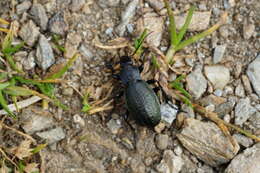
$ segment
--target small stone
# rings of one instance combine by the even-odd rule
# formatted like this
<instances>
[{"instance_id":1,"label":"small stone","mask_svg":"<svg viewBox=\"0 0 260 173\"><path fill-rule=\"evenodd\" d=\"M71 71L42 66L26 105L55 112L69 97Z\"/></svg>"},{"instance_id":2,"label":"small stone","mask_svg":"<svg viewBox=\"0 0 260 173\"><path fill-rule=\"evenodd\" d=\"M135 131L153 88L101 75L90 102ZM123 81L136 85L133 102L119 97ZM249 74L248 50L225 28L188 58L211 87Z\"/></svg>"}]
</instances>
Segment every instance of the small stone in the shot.
<instances>
[{"instance_id":1,"label":"small stone","mask_svg":"<svg viewBox=\"0 0 260 173\"><path fill-rule=\"evenodd\" d=\"M76 123L80 125L82 127L86 126L85 125L85 121L84 120L80 115L76 114L73 116L73 120L75 124Z\"/></svg>"},{"instance_id":2,"label":"small stone","mask_svg":"<svg viewBox=\"0 0 260 173\"><path fill-rule=\"evenodd\" d=\"M62 91L62 94L66 96L72 96L74 91L73 88L69 87L68 88L64 88Z\"/></svg>"},{"instance_id":3,"label":"small stone","mask_svg":"<svg viewBox=\"0 0 260 173\"><path fill-rule=\"evenodd\" d=\"M216 64L222 61L226 48L226 45L219 45L215 47L213 59L213 63Z\"/></svg>"},{"instance_id":4,"label":"small stone","mask_svg":"<svg viewBox=\"0 0 260 173\"><path fill-rule=\"evenodd\" d=\"M230 123L231 119L231 118L230 114L226 114L223 118L224 121L228 123Z\"/></svg>"},{"instance_id":5,"label":"small stone","mask_svg":"<svg viewBox=\"0 0 260 173\"><path fill-rule=\"evenodd\" d=\"M161 113L161 117L162 121L166 122L169 125L173 124L172 123L176 118L177 113L178 111L178 107L176 105L172 105L165 103L164 103L160 105Z\"/></svg>"},{"instance_id":6,"label":"small stone","mask_svg":"<svg viewBox=\"0 0 260 173\"><path fill-rule=\"evenodd\" d=\"M36 61L37 65L41 67L44 71L45 70L50 67L50 66L54 64L55 60L52 48L48 41L45 37L44 35L40 35L39 43L38 44L36 54Z\"/></svg>"},{"instance_id":7,"label":"small stone","mask_svg":"<svg viewBox=\"0 0 260 173\"><path fill-rule=\"evenodd\" d=\"M253 140L243 135L239 134L234 134L233 136L237 141L239 144L247 148L253 144Z\"/></svg>"},{"instance_id":8,"label":"small stone","mask_svg":"<svg viewBox=\"0 0 260 173\"><path fill-rule=\"evenodd\" d=\"M131 167L133 173L145 173L145 167L144 163L143 163L141 158L139 157L135 157L137 158L133 158L130 163L130 167Z\"/></svg>"},{"instance_id":9,"label":"small stone","mask_svg":"<svg viewBox=\"0 0 260 173\"><path fill-rule=\"evenodd\" d=\"M252 84L255 91L258 95L259 97L260 95L260 67L259 69L260 65L260 54L259 54L254 61L250 63L247 69L247 75L249 79Z\"/></svg>"},{"instance_id":10,"label":"small stone","mask_svg":"<svg viewBox=\"0 0 260 173\"><path fill-rule=\"evenodd\" d=\"M157 11L159 11L164 8L164 4L162 0L156 0L158 1L150 0L146 0L151 7L153 8Z\"/></svg>"},{"instance_id":11,"label":"small stone","mask_svg":"<svg viewBox=\"0 0 260 173\"><path fill-rule=\"evenodd\" d=\"M235 108L235 124L238 125L242 125L251 115L255 113L255 108L250 105L250 100L247 96L245 99L240 99L237 104Z\"/></svg>"},{"instance_id":12,"label":"small stone","mask_svg":"<svg viewBox=\"0 0 260 173\"><path fill-rule=\"evenodd\" d=\"M165 123L161 122L159 124L154 127L155 132L159 134L165 129L166 125Z\"/></svg>"},{"instance_id":13,"label":"small stone","mask_svg":"<svg viewBox=\"0 0 260 173\"><path fill-rule=\"evenodd\" d=\"M180 155L184 152L183 151L182 147L178 145L179 146L174 147L174 153L178 156L182 156Z\"/></svg>"},{"instance_id":14,"label":"small stone","mask_svg":"<svg viewBox=\"0 0 260 173\"><path fill-rule=\"evenodd\" d=\"M29 1L23 1L23 2L17 5L16 8L16 13L19 15L24 13L25 12L31 7L32 3Z\"/></svg>"},{"instance_id":15,"label":"small stone","mask_svg":"<svg viewBox=\"0 0 260 173\"><path fill-rule=\"evenodd\" d=\"M251 94L252 92L252 88L249 80L247 76L246 75L242 75L242 80L245 90L247 93L247 94Z\"/></svg>"},{"instance_id":16,"label":"small stone","mask_svg":"<svg viewBox=\"0 0 260 173\"><path fill-rule=\"evenodd\" d=\"M126 25L129 24L130 20L134 17L136 9L139 3L139 0L133 0L131 1L130 1L125 10L122 12L121 17L121 21L119 25L118 25L116 29L120 36L123 36L126 29ZM113 1L115 0L111 0L109 1L114 2L118 1L119 0ZM104 0L99 0L103 2ZM106 3L108 1L106 0L105 0ZM104 3L99 3L102 4Z\"/></svg>"},{"instance_id":17,"label":"small stone","mask_svg":"<svg viewBox=\"0 0 260 173\"><path fill-rule=\"evenodd\" d=\"M225 173L243 173L247 172L254 173L259 173L260 167L260 144L258 143L253 146L254 147L248 148L240 154L235 157L228 166L225 171Z\"/></svg>"},{"instance_id":18,"label":"small stone","mask_svg":"<svg viewBox=\"0 0 260 173\"><path fill-rule=\"evenodd\" d=\"M253 24L248 24L246 21L243 26L243 37L246 39L248 39L253 36L253 35L255 31L255 25Z\"/></svg>"},{"instance_id":19,"label":"small stone","mask_svg":"<svg viewBox=\"0 0 260 173\"><path fill-rule=\"evenodd\" d=\"M223 4L225 9L231 9L229 8L234 7L236 3L235 4L235 0L224 0L224 4Z\"/></svg>"},{"instance_id":20,"label":"small stone","mask_svg":"<svg viewBox=\"0 0 260 173\"><path fill-rule=\"evenodd\" d=\"M94 56L90 49L91 48L88 48L82 44L79 48L80 53L88 60L91 60Z\"/></svg>"},{"instance_id":21,"label":"small stone","mask_svg":"<svg viewBox=\"0 0 260 173\"><path fill-rule=\"evenodd\" d=\"M32 15L34 22L38 24L43 31L47 29L48 19L46 12L44 8L41 4L37 3L35 5L34 3L30 11L31 16Z\"/></svg>"},{"instance_id":22,"label":"small stone","mask_svg":"<svg viewBox=\"0 0 260 173\"><path fill-rule=\"evenodd\" d=\"M195 116L195 114L193 108L192 108L189 106L185 104L182 104L181 109L183 112L187 113L188 117L190 117L194 118Z\"/></svg>"},{"instance_id":23,"label":"small stone","mask_svg":"<svg viewBox=\"0 0 260 173\"><path fill-rule=\"evenodd\" d=\"M201 97L206 90L207 86L207 81L203 75L201 70L200 68L196 68L194 71L189 74L186 78L187 84L187 88L195 99L197 99Z\"/></svg>"},{"instance_id":24,"label":"small stone","mask_svg":"<svg viewBox=\"0 0 260 173\"><path fill-rule=\"evenodd\" d=\"M217 166L230 161L236 154L239 150L239 146L235 139L235 148L231 142L223 133L217 126L217 125L211 122L204 122L191 118L187 118L185 123L185 127L182 129L181 133L177 134L177 138L179 139L183 146L193 154L199 159L203 161L207 164L211 166Z\"/></svg>"},{"instance_id":25,"label":"small stone","mask_svg":"<svg viewBox=\"0 0 260 173\"><path fill-rule=\"evenodd\" d=\"M31 51L27 57L22 61L23 67L25 70L32 70L35 66L36 65L35 60L35 51Z\"/></svg>"},{"instance_id":26,"label":"small stone","mask_svg":"<svg viewBox=\"0 0 260 173\"><path fill-rule=\"evenodd\" d=\"M82 9L85 3L85 0L73 0L71 3L71 8L72 12L76 12Z\"/></svg>"},{"instance_id":27,"label":"small stone","mask_svg":"<svg viewBox=\"0 0 260 173\"><path fill-rule=\"evenodd\" d=\"M224 38L227 38L229 35L228 27L224 25L225 26L220 27L219 31L221 36Z\"/></svg>"},{"instance_id":28,"label":"small stone","mask_svg":"<svg viewBox=\"0 0 260 173\"><path fill-rule=\"evenodd\" d=\"M222 89L226 86L230 79L230 74L229 69L224 66L219 65L215 65L213 66L205 66L205 74L206 76L213 85L215 89Z\"/></svg>"},{"instance_id":29,"label":"small stone","mask_svg":"<svg viewBox=\"0 0 260 173\"><path fill-rule=\"evenodd\" d=\"M207 106L213 104L211 105L217 106L227 101L226 100L226 99L222 97L213 95L213 94L206 96L199 100L199 103L203 105L203 106Z\"/></svg>"},{"instance_id":30,"label":"small stone","mask_svg":"<svg viewBox=\"0 0 260 173\"><path fill-rule=\"evenodd\" d=\"M158 149L163 150L167 148L168 144L169 136L165 134L159 134L157 135L155 141L156 139L156 144Z\"/></svg>"},{"instance_id":31,"label":"small stone","mask_svg":"<svg viewBox=\"0 0 260 173\"><path fill-rule=\"evenodd\" d=\"M23 110L19 120L22 124L22 127L26 133L31 134L35 133L35 132L43 130L51 127L54 126L54 120L49 112L45 112L44 111L45 115L41 115L43 114L43 111L40 108L36 107L29 107ZM45 116L48 115L50 116Z\"/></svg>"},{"instance_id":32,"label":"small stone","mask_svg":"<svg viewBox=\"0 0 260 173\"><path fill-rule=\"evenodd\" d=\"M105 34L111 37L113 37L113 29L114 28L110 27L105 30Z\"/></svg>"},{"instance_id":33,"label":"small stone","mask_svg":"<svg viewBox=\"0 0 260 173\"><path fill-rule=\"evenodd\" d=\"M70 33L67 36L65 46L66 51L64 56L69 59L70 58L77 52L77 49L79 45L82 40L81 36L78 34L74 32Z\"/></svg>"},{"instance_id":34,"label":"small stone","mask_svg":"<svg viewBox=\"0 0 260 173\"><path fill-rule=\"evenodd\" d=\"M143 32L143 31L146 27L151 33L146 39L146 42L150 45L156 47L158 47L159 46L161 41L164 28L164 23L163 18L159 16L155 13L146 13L143 18L137 21L137 25L138 31Z\"/></svg>"},{"instance_id":35,"label":"small stone","mask_svg":"<svg viewBox=\"0 0 260 173\"><path fill-rule=\"evenodd\" d=\"M223 92L222 90L218 89L217 88L214 92L214 95L220 97L222 96Z\"/></svg>"},{"instance_id":36,"label":"small stone","mask_svg":"<svg viewBox=\"0 0 260 173\"><path fill-rule=\"evenodd\" d=\"M49 144L53 144L60 141L60 140L64 139L66 135L65 136L64 130L60 127L58 127L44 132L40 132L36 133L37 137L38 135L39 137L44 139L47 140L48 145Z\"/></svg>"},{"instance_id":37,"label":"small stone","mask_svg":"<svg viewBox=\"0 0 260 173\"><path fill-rule=\"evenodd\" d=\"M119 5L120 1L121 0L98 0L98 4L103 8L112 7L117 7Z\"/></svg>"},{"instance_id":38,"label":"small stone","mask_svg":"<svg viewBox=\"0 0 260 173\"><path fill-rule=\"evenodd\" d=\"M189 31L202 31L208 28L209 23L211 15L211 13L210 11L207 11L203 12L194 12L192 18L191 22L188 28ZM176 27L179 31L180 30L184 23L186 18L187 14L180 16L175 16Z\"/></svg>"},{"instance_id":39,"label":"small stone","mask_svg":"<svg viewBox=\"0 0 260 173\"><path fill-rule=\"evenodd\" d=\"M145 164L146 166L150 166L152 164L153 160L151 157L149 157L145 159Z\"/></svg>"},{"instance_id":40,"label":"small stone","mask_svg":"<svg viewBox=\"0 0 260 173\"><path fill-rule=\"evenodd\" d=\"M196 173L215 173L215 172L212 167L208 166L209 165L204 165L200 168L198 168Z\"/></svg>"},{"instance_id":41,"label":"small stone","mask_svg":"<svg viewBox=\"0 0 260 173\"><path fill-rule=\"evenodd\" d=\"M117 134L119 130L122 126L121 122L120 121L120 120L111 119L107 124L107 126L113 134Z\"/></svg>"},{"instance_id":42,"label":"small stone","mask_svg":"<svg viewBox=\"0 0 260 173\"><path fill-rule=\"evenodd\" d=\"M258 110L257 112L250 116L249 120L250 124L251 125L256 129L260 129L260 113Z\"/></svg>"},{"instance_id":43,"label":"small stone","mask_svg":"<svg viewBox=\"0 0 260 173\"><path fill-rule=\"evenodd\" d=\"M61 35L64 35L66 31L67 31L69 27L67 22L64 17L64 13L63 12L59 12L55 14L50 20L48 26L49 30L53 33Z\"/></svg>"},{"instance_id":44,"label":"small stone","mask_svg":"<svg viewBox=\"0 0 260 173\"><path fill-rule=\"evenodd\" d=\"M184 164L184 163L181 157L177 156L170 150L166 150L165 152L164 150L163 158L160 163L156 166L156 170L160 173L179 173L181 170Z\"/></svg>"},{"instance_id":45,"label":"small stone","mask_svg":"<svg viewBox=\"0 0 260 173\"><path fill-rule=\"evenodd\" d=\"M26 44L32 47L32 45L33 47L38 38L40 33L39 30L39 28L34 24L32 20L30 20L24 25L23 25L19 32L19 35Z\"/></svg>"},{"instance_id":46,"label":"small stone","mask_svg":"<svg viewBox=\"0 0 260 173\"><path fill-rule=\"evenodd\" d=\"M245 91L243 86L241 82L236 86L235 93L236 95L240 97L245 97Z\"/></svg>"},{"instance_id":47,"label":"small stone","mask_svg":"<svg viewBox=\"0 0 260 173\"><path fill-rule=\"evenodd\" d=\"M140 131L142 132L139 132L137 141L136 142L136 149L138 153L139 154L144 156L145 157L153 157L158 154L158 150L157 149L154 141L155 135L156 134L148 134L144 131Z\"/></svg>"}]
</instances>

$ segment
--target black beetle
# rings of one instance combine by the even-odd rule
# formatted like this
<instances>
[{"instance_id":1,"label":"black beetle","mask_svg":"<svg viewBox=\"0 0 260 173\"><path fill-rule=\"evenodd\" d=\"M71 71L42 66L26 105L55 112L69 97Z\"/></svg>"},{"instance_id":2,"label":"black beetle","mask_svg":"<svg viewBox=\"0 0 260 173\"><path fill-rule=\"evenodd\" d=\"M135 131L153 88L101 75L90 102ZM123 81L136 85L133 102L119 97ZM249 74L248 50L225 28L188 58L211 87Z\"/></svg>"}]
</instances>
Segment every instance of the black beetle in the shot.
<instances>
[{"instance_id":1,"label":"black beetle","mask_svg":"<svg viewBox=\"0 0 260 173\"><path fill-rule=\"evenodd\" d=\"M142 125L154 126L158 124L160 122L161 118L160 106L159 101L155 93L144 80L141 79L140 73L139 69L135 66L133 64L130 57L126 56L124 56L120 58L120 63L121 69L120 74L119 76L123 84L126 86L125 91L125 97L127 108L129 112L138 123Z\"/></svg>"}]
</instances>

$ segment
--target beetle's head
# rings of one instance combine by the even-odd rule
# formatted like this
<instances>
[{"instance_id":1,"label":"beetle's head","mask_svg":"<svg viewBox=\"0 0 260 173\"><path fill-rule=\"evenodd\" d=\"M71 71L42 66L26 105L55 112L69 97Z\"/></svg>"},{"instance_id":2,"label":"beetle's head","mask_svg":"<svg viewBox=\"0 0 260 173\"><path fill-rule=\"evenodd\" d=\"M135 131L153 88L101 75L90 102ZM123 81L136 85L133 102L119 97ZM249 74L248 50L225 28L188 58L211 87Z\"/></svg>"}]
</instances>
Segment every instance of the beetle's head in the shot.
<instances>
[{"instance_id":1,"label":"beetle's head","mask_svg":"<svg viewBox=\"0 0 260 173\"><path fill-rule=\"evenodd\" d=\"M121 69L120 74L120 78L123 83L126 84L131 81L134 81L141 80L139 69L133 65L133 64L130 57L126 56L124 56L120 58L120 63Z\"/></svg>"}]
</instances>

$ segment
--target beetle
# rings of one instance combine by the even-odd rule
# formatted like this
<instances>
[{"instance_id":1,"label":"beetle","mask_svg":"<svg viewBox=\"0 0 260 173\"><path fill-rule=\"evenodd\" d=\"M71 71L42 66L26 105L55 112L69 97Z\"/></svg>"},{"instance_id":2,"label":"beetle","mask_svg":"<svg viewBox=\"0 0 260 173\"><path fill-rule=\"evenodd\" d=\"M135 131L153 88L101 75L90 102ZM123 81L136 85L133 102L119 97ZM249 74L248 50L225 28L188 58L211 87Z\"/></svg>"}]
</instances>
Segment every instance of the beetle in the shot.
<instances>
[{"instance_id":1,"label":"beetle","mask_svg":"<svg viewBox=\"0 0 260 173\"><path fill-rule=\"evenodd\" d=\"M125 99L127 108L129 112L137 122L138 123L142 125L153 126L157 125L160 122L161 118L160 104L156 94L155 93L150 87L147 82L141 79L141 77L139 69L135 66L133 64L130 57L128 56L124 56L120 58L120 62L121 70L119 76L120 79L125 86Z\"/></svg>"}]
</instances>

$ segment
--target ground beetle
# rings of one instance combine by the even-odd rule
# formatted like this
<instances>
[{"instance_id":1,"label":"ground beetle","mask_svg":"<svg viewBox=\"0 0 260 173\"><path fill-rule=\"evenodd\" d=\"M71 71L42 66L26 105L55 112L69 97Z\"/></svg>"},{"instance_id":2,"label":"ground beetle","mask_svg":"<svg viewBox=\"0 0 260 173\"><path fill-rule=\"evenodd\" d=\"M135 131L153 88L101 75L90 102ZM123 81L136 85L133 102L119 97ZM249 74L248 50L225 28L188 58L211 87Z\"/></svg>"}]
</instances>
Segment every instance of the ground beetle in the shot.
<instances>
[{"instance_id":1,"label":"ground beetle","mask_svg":"<svg viewBox=\"0 0 260 173\"><path fill-rule=\"evenodd\" d=\"M161 118L160 106L159 101L155 93L144 80L141 79L140 73L139 69L135 66L133 64L130 57L126 56L124 56L120 58L120 65L121 67L120 76L119 76L122 82L126 87L125 92L125 97L127 108L129 112L138 123L143 125L154 126L158 124L160 122Z\"/></svg>"}]
</instances>

